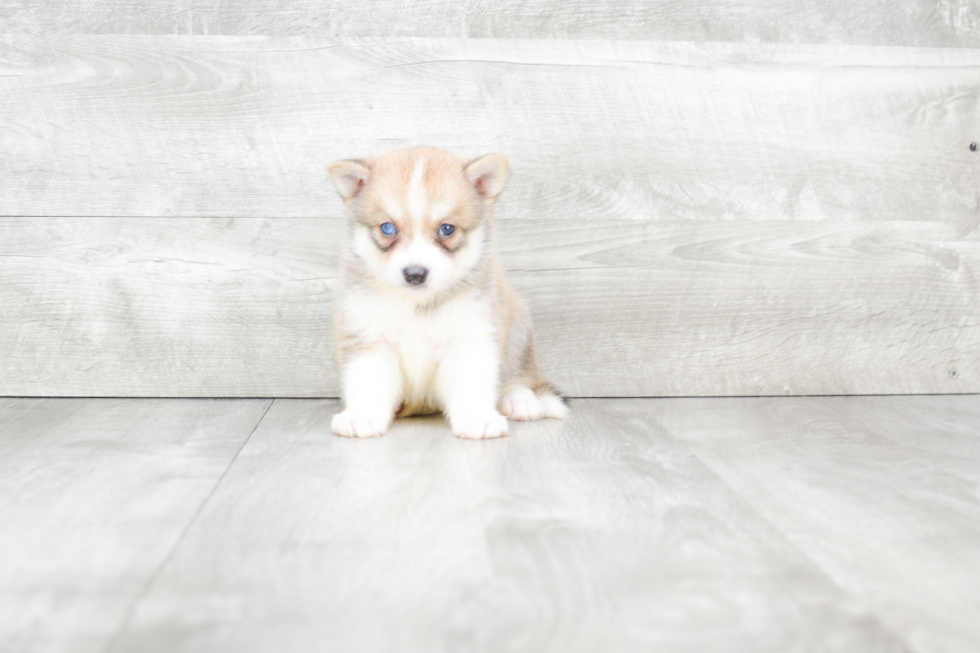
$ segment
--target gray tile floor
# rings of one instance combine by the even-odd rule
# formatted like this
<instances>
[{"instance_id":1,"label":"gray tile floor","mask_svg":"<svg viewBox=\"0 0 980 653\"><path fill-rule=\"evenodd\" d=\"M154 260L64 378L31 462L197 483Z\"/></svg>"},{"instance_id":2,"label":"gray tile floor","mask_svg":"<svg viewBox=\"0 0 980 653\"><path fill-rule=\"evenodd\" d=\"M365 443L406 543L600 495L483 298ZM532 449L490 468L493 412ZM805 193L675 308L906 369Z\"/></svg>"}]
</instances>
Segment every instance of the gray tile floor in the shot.
<instances>
[{"instance_id":1,"label":"gray tile floor","mask_svg":"<svg viewBox=\"0 0 980 653\"><path fill-rule=\"evenodd\" d=\"M980 650L980 398L976 396L574 400L572 420L515 425L507 439L485 442L457 441L438 418L403 420L385 438L355 442L328 434L334 400L0 399L0 652L210 651L562 651L888 651L959 652Z\"/></svg>"}]
</instances>

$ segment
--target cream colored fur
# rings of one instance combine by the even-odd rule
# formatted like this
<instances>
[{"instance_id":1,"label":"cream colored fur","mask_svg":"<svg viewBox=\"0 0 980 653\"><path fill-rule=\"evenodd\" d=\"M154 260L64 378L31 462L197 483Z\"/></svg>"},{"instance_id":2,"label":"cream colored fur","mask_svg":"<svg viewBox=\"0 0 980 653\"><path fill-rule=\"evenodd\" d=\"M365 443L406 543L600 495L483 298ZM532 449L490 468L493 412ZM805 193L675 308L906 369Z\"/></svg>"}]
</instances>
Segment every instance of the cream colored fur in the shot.
<instances>
[{"instance_id":1,"label":"cream colored fur","mask_svg":"<svg viewBox=\"0 0 980 653\"><path fill-rule=\"evenodd\" d=\"M469 439L505 436L508 419L566 418L568 408L541 375L536 361L530 318L506 281L499 257L493 206L507 181L508 169L505 157L494 153L467 163L446 152L430 148L412 148L371 159L339 161L330 166L330 175L347 206L346 235L335 299L334 327L345 409L334 417L332 427L337 435L363 437L382 435L395 417L443 411L455 435ZM410 270L426 270L423 283L411 283ZM456 228L449 237L439 230L443 224ZM382 228L388 222L396 227L393 235L386 234Z\"/></svg>"}]
</instances>

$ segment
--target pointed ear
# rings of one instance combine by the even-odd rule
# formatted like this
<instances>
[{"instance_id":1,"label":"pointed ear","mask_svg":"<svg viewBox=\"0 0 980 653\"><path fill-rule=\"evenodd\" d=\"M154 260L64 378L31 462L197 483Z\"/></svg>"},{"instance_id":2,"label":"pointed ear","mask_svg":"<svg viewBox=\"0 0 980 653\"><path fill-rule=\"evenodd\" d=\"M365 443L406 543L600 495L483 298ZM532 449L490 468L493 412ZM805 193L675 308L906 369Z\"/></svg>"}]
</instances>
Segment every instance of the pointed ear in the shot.
<instances>
[{"instance_id":1,"label":"pointed ear","mask_svg":"<svg viewBox=\"0 0 980 653\"><path fill-rule=\"evenodd\" d=\"M332 180L345 203L349 205L359 193L370 176L370 168L364 161L356 160L342 160L330 164L328 169Z\"/></svg>"},{"instance_id":2,"label":"pointed ear","mask_svg":"<svg viewBox=\"0 0 980 653\"><path fill-rule=\"evenodd\" d=\"M508 164L505 155L495 153L487 155L469 162L464 169L468 179L474 186L479 194L488 205L493 204L501 193L508 178Z\"/></svg>"}]
</instances>

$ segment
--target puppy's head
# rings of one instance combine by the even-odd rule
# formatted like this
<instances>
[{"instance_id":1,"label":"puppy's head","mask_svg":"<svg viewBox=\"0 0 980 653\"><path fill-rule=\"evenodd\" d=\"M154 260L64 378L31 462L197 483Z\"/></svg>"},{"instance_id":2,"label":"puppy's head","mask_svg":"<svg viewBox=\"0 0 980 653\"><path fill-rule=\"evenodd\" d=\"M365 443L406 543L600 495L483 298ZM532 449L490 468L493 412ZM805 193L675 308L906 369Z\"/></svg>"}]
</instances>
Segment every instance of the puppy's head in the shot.
<instances>
[{"instance_id":1,"label":"puppy's head","mask_svg":"<svg viewBox=\"0 0 980 653\"><path fill-rule=\"evenodd\" d=\"M467 279L481 264L489 250L491 236L488 211L503 189L508 173L507 159L501 154L491 154L467 163L446 152L428 147L395 151L374 159L337 161L329 166L331 177L352 216L352 252L363 264L364 269L373 279L422 301Z\"/></svg>"}]
</instances>

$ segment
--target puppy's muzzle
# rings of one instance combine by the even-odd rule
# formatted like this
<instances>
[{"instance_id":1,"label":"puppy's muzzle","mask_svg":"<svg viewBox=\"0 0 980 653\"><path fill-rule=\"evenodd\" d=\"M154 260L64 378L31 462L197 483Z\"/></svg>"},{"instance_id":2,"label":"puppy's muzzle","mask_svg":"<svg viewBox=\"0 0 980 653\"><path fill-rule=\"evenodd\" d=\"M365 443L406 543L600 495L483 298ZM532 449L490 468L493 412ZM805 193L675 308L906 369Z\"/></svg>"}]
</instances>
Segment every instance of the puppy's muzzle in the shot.
<instances>
[{"instance_id":1,"label":"puppy's muzzle","mask_svg":"<svg viewBox=\"0 0 980 653\"><path fill-rule=\"evenodd\" d=\"M419 266L410 266L403 269L403 275L406 281L407 282L412 285L419 285L425 282L428 272L427 268Z\"/></svg>"}]
</instances>

